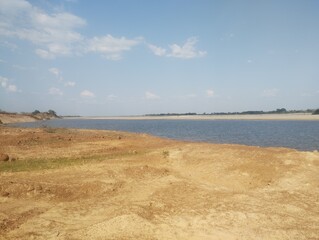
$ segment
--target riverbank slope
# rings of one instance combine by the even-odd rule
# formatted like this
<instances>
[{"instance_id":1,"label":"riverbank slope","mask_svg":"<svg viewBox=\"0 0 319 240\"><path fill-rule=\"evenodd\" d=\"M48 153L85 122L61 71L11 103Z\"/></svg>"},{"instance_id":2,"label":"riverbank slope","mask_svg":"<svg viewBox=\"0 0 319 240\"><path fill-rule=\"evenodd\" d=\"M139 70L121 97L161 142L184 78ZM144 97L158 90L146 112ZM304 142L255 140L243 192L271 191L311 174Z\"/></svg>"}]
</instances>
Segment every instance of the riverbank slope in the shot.
<instances>
[{"instance_id":1,"label":"riverbank slope","mask_svg":"<svg viewBox=\"0 0 319 240\"><path fill-rule=\"evenodd\" d=\"M0 112L0 124L18 123L21 122L34 122L40 120L48 120L56 118L60 118L54 114L53 114L46 112L40 112L36 114L28 113L6 113L2 112L1 114Z\"/></svg>"}]
</instances>

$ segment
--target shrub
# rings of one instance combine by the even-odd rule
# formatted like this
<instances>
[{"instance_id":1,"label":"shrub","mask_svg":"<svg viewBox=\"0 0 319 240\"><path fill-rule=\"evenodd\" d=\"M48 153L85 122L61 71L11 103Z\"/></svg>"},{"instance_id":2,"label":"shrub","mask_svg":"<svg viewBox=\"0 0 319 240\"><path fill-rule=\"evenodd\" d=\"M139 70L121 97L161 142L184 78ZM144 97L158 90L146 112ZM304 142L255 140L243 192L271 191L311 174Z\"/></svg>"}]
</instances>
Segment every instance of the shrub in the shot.
<instances>
[{"instance_id":1,"label":"shrub","mask_svg":"<svg viewBox=\"0 0 319 240\"><path fill-rule=\"evenodd\" d=\"M164 158L170 157L169 156L169 151L165 150L162 152Z\"/></svg>"}]
</instances>

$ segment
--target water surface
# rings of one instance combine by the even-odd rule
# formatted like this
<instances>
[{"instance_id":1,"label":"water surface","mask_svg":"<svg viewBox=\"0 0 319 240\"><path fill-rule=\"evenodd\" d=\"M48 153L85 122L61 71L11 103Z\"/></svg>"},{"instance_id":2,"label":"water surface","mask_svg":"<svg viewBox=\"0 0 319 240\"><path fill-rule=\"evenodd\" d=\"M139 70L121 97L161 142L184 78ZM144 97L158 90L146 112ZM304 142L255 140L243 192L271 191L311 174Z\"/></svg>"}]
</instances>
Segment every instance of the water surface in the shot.
<instances>
[{"instance_id":1,"label":"water surface","mask_svg":"<svg viewBox=\"0 0 319 240\"><path fill-rule=\"evenodd\" d=\"M149 120L139 120L81 119L55 119L53 120L14 124L17 126L30 127L40 127L44 125L54 127L78 128L83 129L92 129L115 130L142 133L146 133L158 136L181 140L209 142L216 143L229 143L249 145L268 147L272 146L277 147L287 147L302 150L319 150L319 121L302 121L242 120Z\"/></svg>"}]
</instances>

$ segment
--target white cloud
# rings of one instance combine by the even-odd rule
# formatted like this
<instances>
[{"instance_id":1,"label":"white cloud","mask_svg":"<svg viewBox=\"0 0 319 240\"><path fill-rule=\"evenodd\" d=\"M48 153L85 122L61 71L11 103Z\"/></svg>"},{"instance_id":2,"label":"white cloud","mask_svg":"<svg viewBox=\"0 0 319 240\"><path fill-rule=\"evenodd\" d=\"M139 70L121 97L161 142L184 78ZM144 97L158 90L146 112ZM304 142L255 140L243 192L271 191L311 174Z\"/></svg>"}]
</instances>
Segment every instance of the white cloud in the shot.
<instances>
[{"instance_id":1,"label":"white cloud","mask_svg":"<svg viewBox=\"0 0 319 240\"><path fill-rule=\"evenodd\" d=\"M159 47L156 46L151 44L148 44L149 49L156 55L159 56L165 56L166 54L166 49Z\"/></svg>"},{"instance_id":2,"label":"white cloud","mask_svg":"<svg viewBox=\"0 0 319 240\"><path fill-rule=\"evenodd\" d=\"M150 99L155 100L155 99L159 99L161 98L157 95L151 92L147 91L146 93L145 91L145 97L146 99Z\"/></svg>"},{"instance_id":3,"label":"white cloud","mask_svg":"<svg viewBox=\"0 0 319 240\"><path fill-rule=\"evenodd\" d=\"M49 14L38 8L33 6L28 2L24 0L11 0L9 1L0 1L0 35L10 37L16 37L23 40L29 41L36 45L42 47L36 50L36 54L41 57L47 59L51 59L58 56L71 54L74 49L74 44L79 44L83 39L82 35L75 31L75 29L86 25L86 21L83 19L67 12L61 12Z\"/></svg>"},{"instance_id":4,"label":"white cloud","mask_svg":"<svg viewBox=\"0 0 319 240\"><path fill-rule=\"evenodd\" d=\"M65 82L64 81L62 74L62 73L58 68L52 67L53 68L49 68L48 71L57 77L57 78L60 82L64 82L64 84L64 86L69 87L74 87L76 83L72 81L69 81Z\"/></svg>"},{"instance_id":5,"label":"white cloud","mask_svg":"<svg viewBox=\"0 0 319 240\"><path fill-rule=\"evenodd\" d=\"M213 97L214 97L215 94L213 90L212 89L208 89L207 91L206 89L206 96L210 98Z\"/></svg>"},{"instance_id":6,"label":"white cloud","mask_svg":"<svg viewBox=\"0 0 319 240\"><path fill-rule=\"evenodd\" d=\"M61 73L59 69L57 68L56 68L53 67L48 69L49 71L50 72L56 76L59 77Z\"/></svg>"},{"instance_id":7,"label":"white cloud","mask_svg":"<svg viewBox=\"0 0 319 240\"><path fill-rule=\"evenodd\" d=\"M62 73L58 68L52 67L53 68L49 68L48 71L54 75L56 76L59 81L63 81Z\"/></svg>"},{"instance_id":8,"label":"white cloud","mask_svg":"<svg viewBox=\"0 0 319 240\"><path fill-rule=\"evenodd\" d=\"M55 55L54 54L49 52L49 51L41 49L36 49L35 52L38 56L44 59L54 59L55 57Z\"/></svg>"},{"instance_id":9,"label":"white cloud","mask_svg":"<svg viewBox=\"0 0 319 240\"><path fill-rule=\"evenodd\" d=\"M65 86L69 87L73 87L77 84L75 82L69 81L65 83Z\"/></svg>"},{"instance_id":10,"label":"white cloud","mask_svg":"<svg viewBox=\"0 0 319 240\"><path fill-rule=\"evenodd\" d=\"M53 87L49 89L49 94L52 95L61 95L59 96L63 95L63 92L58 88Z\"/></svg>"},{"instance_id":11,"label":"white cloud","mask_svg":"<svg viewBox=\"0 0 319 240\"><path fill-rule=\"evenodd\" d=\"M128 51L129 50L134 46L140 43L140 39L126 39L125 37L117 38L114 37L110 35L106 35L108 36L100 37L95 37L89 41L87 49L88 52L96 52L100 53L108 59L113 60L117 60L121 59L122 56L121 56L124 51Z\"/></svg>"},{"instance_id":12,"label":"white cloud","mask_svg":"<svg viewBox=\"0 0 319 240\"><path fill-rule=\"evenodd\" d=\"M155 55L160 56L172 57L184 59L189 59L206 56L207 52L205 51L200 51L196 50L195 45L198 41L197 37L192 37L187 39L185 43L181 46L177 44L173 44L169 46L170 50L171 51L167 51L167 49L163 48L151 44L147 44L149 48Z\"/></svg>"},{"instance_id":13,"label":"white cloud","mask_svg":"<svg viewBox=\"0 0 319 240\"><path fill-rule=\"evenodd\" d=\"M117 38L109 34L104 36L87 37L79 33L78 29L87 25L86 20L80 17L60 9L55 8L53 13L46 11L35 6L24 0L0 0L0 36L4 39L3 42L7 48L15 49L17 46L9 42L5 41L5 38L10 39L16 38L30 42L35 46L35 54L41 58L49 60L62 56L76 56L91 52L103 55L106 59L113 60L119 60L123 57L123 53L130 50L135 46L141 43L144 39L140 38L129 39L125 37ZM168 50L148 43L149 48L155 55L185 59L189 59L206 56L207 52L197 50L195 46L198 40L195 36L187 39L183 45L173 44L169 46Z\"/></svg>"},{"instance_id":14,"label":"white cloud","mask_svg":"<svg viewBox=\"0 0 319 240\"><path fill-rule=\"evenodd\" d=\"M4 77L0 76L0 83L3 88L6 88L7 87L8 79Z\"/></svg>"},{"instance_id":15,"label":"white cloud","mask_svg":"<svg viewBox=\"0 0 319 240\"><path fill-rule=\"evenodd\" d=\"M262 92L261 96L264 97L274 97L278 95L279 89L275 88L271 89L266 89Z\"/></svg>"},{"instance_id":16,"label":"white cloud","mask_svg":"<svg viewBox=\"0 0 319 240\"><path fill-rule=\"evenodd\" d=\"M18 90L16 86L17 85L14 85L10 84L9 86L8 84L7 90L10 92L17 92Z\"/></svg>"},{"instance_id":17,"label":"white cloud","mask_svg":"<svg viewBox=\"0 0 319 240\"><path fill-rule=\"evenodd\" d=\"M206 55L208 53L204 51L200 51L196 50L195 45L197 43L198 39L194 37L190 37L192 38L187 39L186 43L182 46L180 46L176 44L170 45L171 53L168 54L169 57L174 57L178 58L189 59L198 57L202 57Z\"/></svg>"},{"instance_id":18,"label":"white cloud","mask_svg":"<svg viewBox=\"0 0 319 240\"><path fill-rule=\"evenodd\" d=\"M0 86L7 90L9 92L21 92L21 90L18 90L17 86L13 84L9 84L9 79L5 77L0 76Z\"/></svg>"},{"instance_id":19,"label":"white cloud","mask_svg":"<svg viewBox=\"0 0 319 240\"><path fill-rule=\"evenodd\" d=\"M88 90L85 90L83 91L79 94L83 97L87 97L91 98L95 97L95 94L92 92Z\"/></svg>"}]
</instances>

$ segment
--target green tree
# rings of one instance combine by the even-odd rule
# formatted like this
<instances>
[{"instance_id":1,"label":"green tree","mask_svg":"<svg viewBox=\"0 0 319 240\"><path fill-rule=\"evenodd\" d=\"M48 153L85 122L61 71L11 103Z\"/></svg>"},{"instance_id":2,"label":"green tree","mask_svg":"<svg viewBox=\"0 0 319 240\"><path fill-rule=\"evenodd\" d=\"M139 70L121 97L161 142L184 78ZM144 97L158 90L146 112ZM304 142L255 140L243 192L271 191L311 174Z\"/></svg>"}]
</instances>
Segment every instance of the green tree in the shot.
<instances>
[{"instance_id":1,"label":"green tree","mask_svg":"<svg viewBox=\"0 0 319 240\"><path fill-rule=\"evenodd\" d=\"M32 112L32 115L35 115L40 113L40 111L38 110L36 110Z\"/></svg>"},{"instance_id":2,"label":"green tree","mask_svg":"<svg viewBox=\"0 0 319 240\"><path fill-rule=\"evenodd\" d=\"M286 113L288 111L284 108L280 108L282 109L277 109L276 112L279 113Z\"/></svg>"},{"instance_id":3,"label":"green tree","mask_svg":"<svg viewBox=\"0 0 319 240\"><path fill-rule=\"evenodd\" d=\"M56 112L53 110L48 110L48 114L52 116L57 116Z\"/></svg>"},{"instance_id":4,"label":"green tree","mask_svg":"<svg viewBox=\"0 0 319 240\"><path fill-rule=\"evenodd\" d=\"M311 114L315 115L319 115L319 109L317 109Z\"/></svg>"}]
</instances>

